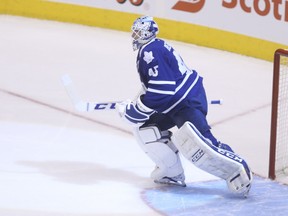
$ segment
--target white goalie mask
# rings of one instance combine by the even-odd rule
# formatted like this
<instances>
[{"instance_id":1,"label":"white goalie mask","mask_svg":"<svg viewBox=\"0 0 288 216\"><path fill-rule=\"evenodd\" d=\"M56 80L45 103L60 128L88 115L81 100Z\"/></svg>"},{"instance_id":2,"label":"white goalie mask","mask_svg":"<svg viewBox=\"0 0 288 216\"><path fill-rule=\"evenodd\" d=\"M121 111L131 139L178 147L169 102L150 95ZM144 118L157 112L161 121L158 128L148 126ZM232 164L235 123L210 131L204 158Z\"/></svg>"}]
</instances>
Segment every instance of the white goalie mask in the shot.
<instances>
[{"instance_id":1,"label":"white goalie mask","mask_svg":"<svg viewBox=\"0 0 288 216\"><path fill-rule=\"evenodd\" d=\"M134 51L138 49L144 44L145 44L151 40L156 37L156 35L159 31L157 23L153 20L153 17L147 16L143 16L135 20L131 28L132 33L132 37L133 41L132 40L133 49Z\"/></svg>"}]
</instances>

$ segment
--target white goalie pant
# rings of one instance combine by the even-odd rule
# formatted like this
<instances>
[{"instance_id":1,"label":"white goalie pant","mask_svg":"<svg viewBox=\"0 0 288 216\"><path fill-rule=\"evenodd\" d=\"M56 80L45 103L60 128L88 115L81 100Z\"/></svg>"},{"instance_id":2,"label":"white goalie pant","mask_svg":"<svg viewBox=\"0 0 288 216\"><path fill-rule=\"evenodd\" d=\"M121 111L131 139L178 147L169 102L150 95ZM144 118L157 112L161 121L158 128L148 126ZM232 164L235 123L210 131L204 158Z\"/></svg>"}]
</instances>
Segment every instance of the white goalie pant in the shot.
<instances>
[{"instance_id":1,"label":"white goalie pant","mask_svg":"<svg viewBox=\"0 0 288 216\"><path fill-rule=\"evenodd\" d=\"M191 162L197 167L213 175L226 180L228 188L231 192L243 194L247 194L251 186L252 178L252 173L244 159L233 153L217 147L211 144L211 142L201 135L201 134L192 123L186 122L172 137L172 141L183 155L186 158Z\"/></svg>"},{"instance_id":2,"label":"white goalie pant","mask_svg":"<svg viewBox=\"0 0 288 216\"><path fill-rule=\"evenodd\" d=\"M155 170L151 174L151 178L154 180L159 180L165 177L173 177L183 173L184 172L178 152L174 145L170 139L170 135L168 131L161 131L155 126L149 126L142 128L134 128L133 132L140 146L150 159L154 162L156 166Z\"/></svg>"}]
</instances>

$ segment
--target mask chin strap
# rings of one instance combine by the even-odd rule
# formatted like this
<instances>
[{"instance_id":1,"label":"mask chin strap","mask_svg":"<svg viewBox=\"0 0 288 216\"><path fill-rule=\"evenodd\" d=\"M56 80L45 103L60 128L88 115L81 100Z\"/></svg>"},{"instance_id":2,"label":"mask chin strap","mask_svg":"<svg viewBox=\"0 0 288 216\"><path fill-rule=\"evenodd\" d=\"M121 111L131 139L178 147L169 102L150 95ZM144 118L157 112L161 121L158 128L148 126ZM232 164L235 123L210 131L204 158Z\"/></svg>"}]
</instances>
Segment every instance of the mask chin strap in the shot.
<instances>
[{"instance_id":1,"label":"mask chin strap","mask_svg":"<svg viewBox=\"0 0 288 216\"><path fill-rule=\"evenodd\" d=\"M138 50L141 46L141 45L138 41L134 40L132 41L133 51L134 51Z\"/></svg>"}]
</instances>

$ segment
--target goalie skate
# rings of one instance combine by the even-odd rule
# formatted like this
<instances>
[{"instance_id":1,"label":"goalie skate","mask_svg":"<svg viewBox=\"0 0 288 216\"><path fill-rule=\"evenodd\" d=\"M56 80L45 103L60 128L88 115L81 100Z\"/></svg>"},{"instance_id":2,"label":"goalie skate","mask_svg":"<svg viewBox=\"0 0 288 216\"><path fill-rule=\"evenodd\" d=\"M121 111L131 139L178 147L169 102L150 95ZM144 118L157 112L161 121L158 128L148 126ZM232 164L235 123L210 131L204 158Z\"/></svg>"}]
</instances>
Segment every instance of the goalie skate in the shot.
<instances>
[{"instance_id":1,"label":"goalie skate","mask_svg":"<svg viewBox=\"0 0 288 216\"><path fill-rule=\"evenodd\" d=\"M158 180L154 180L155 183L160 184L173 185L177 186L186 187L185 178L183 174L179 174L181 175L178 175L174 177L163 177L163 178Z\"/></svg>"}]
</instances>

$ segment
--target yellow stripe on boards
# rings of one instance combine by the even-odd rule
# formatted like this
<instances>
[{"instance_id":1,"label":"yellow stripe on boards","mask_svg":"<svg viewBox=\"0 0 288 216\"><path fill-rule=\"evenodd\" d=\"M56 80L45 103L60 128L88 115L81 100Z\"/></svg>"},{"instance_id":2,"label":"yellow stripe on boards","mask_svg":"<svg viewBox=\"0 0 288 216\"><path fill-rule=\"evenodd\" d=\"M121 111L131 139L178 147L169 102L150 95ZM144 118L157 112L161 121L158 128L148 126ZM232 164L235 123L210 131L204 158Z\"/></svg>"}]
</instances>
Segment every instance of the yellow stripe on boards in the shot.
<instances>
[{"instance_id":1,"label":"yellow stripe on boards","mask_svg":"<svg viewBox=\"0 0 288 216\"><path fill-rule=\"evenodd\" d=\"M37 0L0 0L0 14L5 14L44 19L94 26L113 29L123 31L130 31L130 28L134 20L141 15L104 9L68 4ZM274 51L279 48L288 48L288 46L243 35L197 25L165 19L155 18L156 21L160 27L159 37L185 42L217 49L223 50L271 61L273 60Z\"/></svg>"},{"instance_id":2,"label":"yellow stripe on boards","mask_svg":"<svg viewBox=\"0 0 288 216\"><path fill-rule=\"evenodd\" d=\"M273 61L274 51L280 47L288 48L288 46L285 45L247 36L226 31L210 28L202 26L168 20L155 19L160 27L160 32L162 37L194 44L207 47L224 50L257 58L270 61Z\"/></svg>"},{"instance_id":3,"label":"yellow stripe on boards","mask_svg":"<svg viewBox=\"0 0 288 216\"><path fill-rule=\"evenodd\" d=\"M76 5L59 3L46 1L36 0L0 0L0 13L5 14L36 18L52 20L94 26L119 30L124 31L130 31L130 27L132 22L138 17L137 15L114 11Z\"/></svg>"}]
</instances>

